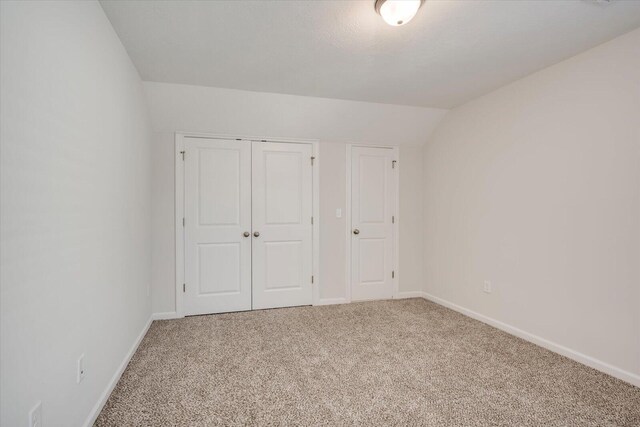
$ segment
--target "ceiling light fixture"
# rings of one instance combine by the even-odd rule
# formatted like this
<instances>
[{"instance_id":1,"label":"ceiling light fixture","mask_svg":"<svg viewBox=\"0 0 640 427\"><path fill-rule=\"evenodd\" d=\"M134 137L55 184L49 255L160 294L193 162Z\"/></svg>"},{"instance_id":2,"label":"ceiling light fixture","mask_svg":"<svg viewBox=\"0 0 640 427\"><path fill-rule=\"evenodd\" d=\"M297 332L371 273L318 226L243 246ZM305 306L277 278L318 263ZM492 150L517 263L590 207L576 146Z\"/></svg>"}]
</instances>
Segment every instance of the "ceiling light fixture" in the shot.
<instances>
[{"instance_id":1,"label":"ceiling light fixture","mask_svg":"<svg viewBox=\"0 0 640 427\"><path fill-rule=\"evenodd\" d=\"M413 18L424 1L425 0L376 0L375 5L375 9L378 14L380 14L386 23L392 26L400 26L406 24Z\"/></svg>"}]
</instances>

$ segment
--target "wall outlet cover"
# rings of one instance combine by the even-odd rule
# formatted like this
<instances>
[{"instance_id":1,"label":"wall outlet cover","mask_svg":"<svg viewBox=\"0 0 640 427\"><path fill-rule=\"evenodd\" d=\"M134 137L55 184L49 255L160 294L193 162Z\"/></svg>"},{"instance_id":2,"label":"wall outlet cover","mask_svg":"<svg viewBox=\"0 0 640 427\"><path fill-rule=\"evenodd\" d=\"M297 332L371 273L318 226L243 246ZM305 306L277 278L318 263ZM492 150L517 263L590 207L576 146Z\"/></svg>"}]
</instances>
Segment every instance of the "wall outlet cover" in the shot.
<instances>
[{"instance_id":1,"label":"wall outlet cover","mask_svg":"<svg viewBox=\"0 0 640 427\"><path fill-rule=\"evenodd\" d=\"M484 282L483 291L487 293L491 293L492 291L492 286L490 281L485 280Z\"/></svg>"}]
</instances>

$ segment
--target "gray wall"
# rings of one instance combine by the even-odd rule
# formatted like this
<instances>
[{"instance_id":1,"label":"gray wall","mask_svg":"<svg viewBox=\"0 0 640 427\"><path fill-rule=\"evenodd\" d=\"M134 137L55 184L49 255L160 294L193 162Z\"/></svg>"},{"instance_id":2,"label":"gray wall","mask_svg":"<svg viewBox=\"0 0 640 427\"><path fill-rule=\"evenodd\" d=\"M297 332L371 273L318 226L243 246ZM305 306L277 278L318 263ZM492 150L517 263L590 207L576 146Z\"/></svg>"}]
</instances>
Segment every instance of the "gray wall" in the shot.
<instances>
[{"instance_id":1,"label":"gray wall","mask_svg":"<svg viewBox=\"0 0 640 427\"><path fill-rule=\"evenodd\" d=\"M586 363L598 362L598 367L640 385L640 29L523 79L449 112L424 149L424 240L425 292L569 349ZM494 293L483 293L483 281L491 280Z\"/></svg>"},{"instance_id":2,"label":"gray wall","mask_svg":"<svg viewBox=\"0 0 640 427\"><path fill-rule=\"evenodd\" d=\"M1 368L0 393L2 397L0 425L5 426L26 426L29 411L38 400L42 401L43 426L77 426L89 421L95 407L150 318L150 127L139 77L98 2L1 2L1 184ZM84 352L86 376L82 383L76 384L76 360Z\"/></svg>"}]
</instances>

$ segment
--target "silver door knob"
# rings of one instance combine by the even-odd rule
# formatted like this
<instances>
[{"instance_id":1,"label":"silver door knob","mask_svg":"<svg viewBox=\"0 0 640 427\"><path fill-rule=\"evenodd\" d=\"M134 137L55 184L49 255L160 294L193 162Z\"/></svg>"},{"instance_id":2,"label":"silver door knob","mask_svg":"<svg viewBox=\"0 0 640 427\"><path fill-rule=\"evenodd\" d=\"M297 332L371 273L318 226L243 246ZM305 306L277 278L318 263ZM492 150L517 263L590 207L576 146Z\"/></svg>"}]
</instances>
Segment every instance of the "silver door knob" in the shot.
<instances>
[{"instance_id":1,"label":"silver door knob","mask_svg":"<svg viewBox=\"0 0 640 427\"><path fill-rule=\"evenodd\" d=\"M260 235L261 234L257 231L253 233L254 237L259 237Z\"/></svg>"},{"instance_id":2,"label":"silver door knob","mask_svg":"<svg viewBox=\"0 0 640 427\"><path fill-rule=\"evenodd\" d=\"M249 237L250 236L250 232L246 231L243 233L244 238L245 237Z\"/></svg>"},{"instance_id":3,"label":"silver door knob","mask_svg":"<svg viewBox=\"0 0 640 427\"><path fill-rule=\"evenodd\" d=\"M354 229L353 232L353 234L358 235L360 232L360 230L358 229Z\"/></svg>"}]
</instances>

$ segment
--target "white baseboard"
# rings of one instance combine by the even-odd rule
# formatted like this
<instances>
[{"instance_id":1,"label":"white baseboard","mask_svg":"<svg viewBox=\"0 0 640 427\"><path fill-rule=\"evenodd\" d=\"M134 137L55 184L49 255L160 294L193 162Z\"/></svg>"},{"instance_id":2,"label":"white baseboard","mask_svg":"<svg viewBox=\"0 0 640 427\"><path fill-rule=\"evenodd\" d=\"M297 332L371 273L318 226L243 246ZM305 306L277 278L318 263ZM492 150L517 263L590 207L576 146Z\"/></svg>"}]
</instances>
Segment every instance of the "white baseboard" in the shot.
<instances>
[{"instance_id":1,"label":"white baseboard","mask_svg":"<svg viewBox=\"0 0 640 427\"><path fill-rule=\"evenodd\" d=\"M179 318L179 317L176 312L160 312L158 313L153 313L152 316L152 320L166 320L175 319Z\"/></svg>"},{"instance_id":2,"label":"white baseboard","mask_svg":"<svg viewBox=\"0 0 640 427\"><path fill-rule=\"evenodd\" d=\"M423 292L421 291L402 291L397 293L394 297L394 299L418 298L423 297Z\"/></svg>"},{"instance_id":3,"label":"white baseboard","mask_svg":"<svg viewBox=\"0 0 640 427\"><path fill-rule=\"evenodd\" d=\"M423 292L422 297L433 302L485 323L496 328L566 357L636 386L640 388L640 375L629 372L617 367L561 345L502 322L468 309L425 292Z\"/></svg>"},{"instance_id":4,"label":"white baseboard","mask_svg":"<svg viewBox=\"0 0 640 427\"><path fill-rule=\"evenodd\" d=\"M147 332L152 322L151 316L138 336L127 354L108 384L107 387L100 397L100 398L93 408L84 424L84 427L92 427L100 413L127 366Z\"/></svg>"},{"instance_id":5,"label":"white baseboard","mask_svg":"<svg viewBox=\"0 0 640 427\"><path fill-rule=\"evenodd\" d=\"M345 298L326 298L324 299L320 299L317 304L313 304L318 306L323 305L328 305L345 304L350 302Z\"/></svg>"}]
</instances>

